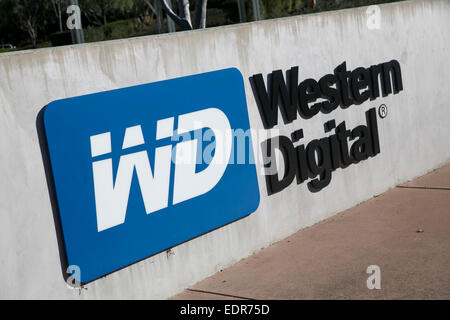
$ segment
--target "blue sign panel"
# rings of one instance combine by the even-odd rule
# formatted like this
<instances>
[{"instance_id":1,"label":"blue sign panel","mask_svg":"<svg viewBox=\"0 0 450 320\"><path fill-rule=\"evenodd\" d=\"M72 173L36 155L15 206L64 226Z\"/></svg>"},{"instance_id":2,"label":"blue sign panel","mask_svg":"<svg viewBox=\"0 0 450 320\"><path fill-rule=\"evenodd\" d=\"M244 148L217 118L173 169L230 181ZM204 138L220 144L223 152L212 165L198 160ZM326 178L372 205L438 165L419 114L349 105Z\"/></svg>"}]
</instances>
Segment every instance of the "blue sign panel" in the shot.
<instances>
[{"instance_id":1,"label":"blue sign panel","mask_svg":"<svg viewBox=\"0 0 450 320\"><path fill-rule=\"evenodd\" d=\"M77 265L81 273L81 282L86 283L152 255L253 213L259 205L259 190L254 162L244 86L241 73L234 68L56 101L49 104L44 111L43 119L68 265Z\"/></svg>"}]
</instances>

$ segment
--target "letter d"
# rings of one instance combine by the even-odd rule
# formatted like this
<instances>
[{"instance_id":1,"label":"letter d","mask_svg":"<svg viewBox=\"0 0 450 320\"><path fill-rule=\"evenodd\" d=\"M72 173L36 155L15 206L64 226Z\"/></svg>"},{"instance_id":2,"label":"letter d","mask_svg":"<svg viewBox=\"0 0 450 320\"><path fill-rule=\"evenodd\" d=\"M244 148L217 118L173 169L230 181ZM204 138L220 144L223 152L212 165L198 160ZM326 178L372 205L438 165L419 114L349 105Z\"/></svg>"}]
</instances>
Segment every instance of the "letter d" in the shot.
<instances>
[{"instance_id":1,"label":"letter d","mask_svg":"<svg viewBox=\"0 0 450 320\"><path fill-rule=\"evenodd\" d=\"M230 125L227 117L222 111L216 108L210 108L194 112L179 116L178 123L178 134L186 133L195 130L203 128L208 128L213 131L215 138L215 149L214 156L207 168L197 173L196 168L197 140L184 141L177 144L176 149L176 156L173 199L173 205L206 193L212 189L220 180L228 164L231 152L232 144L232 135ZM185 155L190 155L189 161L179 161L179 159L187 157ZM201 127L197 126L200 122Z\"/></svg>"}]
</instances>

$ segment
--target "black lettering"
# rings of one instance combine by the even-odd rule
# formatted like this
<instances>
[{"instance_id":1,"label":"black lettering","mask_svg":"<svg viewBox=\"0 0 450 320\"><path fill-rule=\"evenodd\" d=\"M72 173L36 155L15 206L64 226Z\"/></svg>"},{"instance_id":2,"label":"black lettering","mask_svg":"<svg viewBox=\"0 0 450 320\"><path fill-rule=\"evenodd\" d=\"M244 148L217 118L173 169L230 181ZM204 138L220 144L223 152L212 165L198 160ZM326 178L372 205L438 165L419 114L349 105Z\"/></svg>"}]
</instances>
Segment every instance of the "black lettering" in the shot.
<instances>
[{"instance_id":1,"label":"black lettering","mask_svg":"<svg viewBox=\"0 0 450 320\"><path fill-rule=\"evenodd\" d=\"M366 122L368 127L370 131L371 139L371 143L372 149L370 155L372 157L380 153L379 135L378 130L377 121L377 117L375 108L370 108L366 113Z\"/></svg>"},{"instance_id":2,"label":"black lettering","mask_svg":"<svg viewBox=\"0 0 450 320\"><path fill-rule=\"evenodd\" d=\"M329 113L336 109L340 102L340 96L339 91L331 86L337 84L337 77L331 74L328 74L324 76L319 80L319 86L322 94L322 98L329 100L322 102L321 111L324 113Z\"/></svg>"},{"instance_id":3,"label":"black lettering","mask_svg":"<svg viewBox=\"0 0 450 320\"><path fill-rule=\"evenodd\" d=\"M351 72L351 85L352 93L354 100L355 104L360 104L364 102L369 98L370 94L370 90L366 90L361 93L360 90L365 89L369 86L370 80L370 75L369 71L364 68L360 67Z\"/></svg>"},{"instance_id":4,"label":"black lettering","mask_svg":"<svg viewBox=\"0 0 450 320\"><path fill-rule=\"evenodd\" d=\"M281 151L284 162L284 174L280 181L278 177L278 172L269 172L266 176L266 183L269 195L274 194L281 191L291 184L296 174L297 169L296 160L296 153L293 144L289 138L281 135L277 137L271 138L263 142L262 149L267 151L263 153L263 156L267 155L269 157L268 161L264 160L265 166L272 168L270 169L276 168L276 161L274 149L277 148Z\"/></svg>"},{"instance_id":5,"label":"black lettering","mask_svg":"<svg viewBox=\"0 0 450 320\"><path fill-rule=\"evenodd\" d=\"M379 65L374 65L370 67L371 82L370 80L370 90L371 94L370 95L370 99L373 100L379 97L380 96L379 81L381 74L381 66Z\"/></svg>"},{"instance_id":6,"label":"black lettering","mask_svg":"<svg viewBox=\"0 0 450 320\"><path fill-rule=\"evenodd\" d=\"M297 161L297 171L296 178L297 184L300 184L307 180L310 174L308 167L305 148L303 144L301 145L296 147Z\"/></svg>"},{"instance_id":7,"label":"black lettering","mask_svg":"<svg viewBox=\"0 0 450 320\"><path fill-rule=\"evenodd\" d=\"M383 96L386 96L391 93L397 94L399 92L403 89L402 81L400 64L397 60L393 60L382 64L382 68L383 78L382 76L383 84ZM391 74L392 76L392 83L391 80Z\"/></svg>"},{"instance_id":8,"label":"black lettering","mask_svg":"<svg viewBox=\"0 0 450 320\"><path fill-rule=\"evenodd\" d=\"M345 121L344 123L343 121L336 129L335 131L338 137L338 139L340 144L341 158L340 156L341 162L341 167L345 168L346 167L352 163L353 161L349 154L348 147L348 140L346 140L350 137L351 133L350 131L346 129Z\"/></svg>"},{"instance_id":9,"label":"black lettering","mask_svg":"<svg viewBox=\"0 0 450 320\"><path fill-rule=\"evenodd\" d=\"M320 110L322 103L317 103L309 108L308 104L314 101L321 96L319 86L317 82L313 79L306 79L300 83L298 88L299 100L299 112L303 118L308 119L312 117L317 114Z\"/></svg>"},{"instance_id":10,"label":"black lettering","mask_svg":"<svg viewBox=\"0 0 450 320\"><path fill-rule=\"evenodd\" d=\"M257 74L250 78L250 80L254 94L263 122L265 128L268 129L274 127L278 122L278 107L279 107L285 123L290 123L297 118L297 107L298 101L297 94L298 72L298 67L293 67L289 72L289 81L290 91L286 85L282 71L280 70L273 71L269 77L268 84L269 92L267 92L262 74Z\"/></svg>"},{"instance_id":11,"label":"black lettering","mask_svg":"<svg viewBox=\"0 0 450 320\"><path fill-rule=\"evenodd\" d=\"M273 71L268 77L266 88L262 74L257 74L250 77L250 81L254 96L265 128L269 129L278 124L278 111L279 109L285 124L290 123L297 119L297 114L306 119L311 118L320 112L329 113L336 109L339 105L344 109L354 104L361 104L369 99L373 100L379 97L381 92L383 96L402 91L403 87L400 64L396 59L391 61L372 66L368 69L360 67L348 72L345 61L335 68L334 74L328 74L320 78L319 82L313 79L306 79L298 84L298 67L293 67L286 72L287 83L281 70ZM317 99L324 99L324 101L316 102ZM345 156L341 159L345 162Z\"/></svg>"},{"instance_id":12,"label":"black lettering","mask_svg":"<svg viewBox=\"0 0 450 320\"><path fill-rule=\"evenodd\" d=\"M336 76L339 80L337 84L338 91L340 92L341 96L341 104L342 108L346 108L353 104L353 102L350 96L350 88L348 82L348 78L351 74L351 72L347 71L346 64L345 60L344 62L335 69L335 74Z\"/></svg>"},{"instance_id":13,"label":"black lettering","mask_svg":"<svg viewBox=\"0 0 450 320\"><path fill-rule=\"evenodd\" d=\"M311 172L319 177L310 181L308 184L310 191L315 192L319 191L330 183L332 174L329 147L328 138L324 138L320 140L313 140L308 144L306 153L307 153L308 166Z\"/></svg>"},{"instance_id":14,"label":"black lettering","mask_svg":"<svg viewBox=\"0 0 450 320\"><path fill-rule=\"evenodd\" d=\"M368 128L364 125L360 125L355 128L351 131L351 138L353 139L358 138L351 147L351 153L354 160L356 162L367 159L369 155L370 150L372 150L370 132Z\"/></svg>"}]
</instances>

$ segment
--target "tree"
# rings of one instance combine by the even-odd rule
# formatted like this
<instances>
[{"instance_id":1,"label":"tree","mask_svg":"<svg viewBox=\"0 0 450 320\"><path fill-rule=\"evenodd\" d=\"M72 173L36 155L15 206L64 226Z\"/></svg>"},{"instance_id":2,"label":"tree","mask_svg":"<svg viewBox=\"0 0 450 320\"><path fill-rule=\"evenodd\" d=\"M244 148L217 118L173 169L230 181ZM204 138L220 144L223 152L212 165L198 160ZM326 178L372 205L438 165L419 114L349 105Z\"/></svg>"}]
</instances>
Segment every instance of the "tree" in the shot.
<instances>
[{"instance_id":1,"label":"tree","mask_svg":"<svg viewBox=\"0 0 450 320\"><path fill-rule=\"evenodd\" d=\"M145 4L149 7L155 16L156 16L158 29L158 33L162 33L162 17L161 6L159 0L154 0L154 4L152 5L150 1L151 0L143 0Z\"/></svg>"},{"instance_id":2,"label":"tree","mask_svg":"<svg viewBox=\"0 0 450 320\"><path fill-rule=\"evenodd\" d=\"M13 13L15 9L16 4L16 0L0 0L0 43L8 43L17 44L17 41L24 39L24 32L20 29L17 28L16 24L16 20Z\"/></svg>"},{"instance_id":3,"label":"tree","mask_svg":"<svg viewBox=\"0 0 450 320\"><path fill-rule=\"evenodd\" d=\"M239 21L242 23L247 21L246 12L245 1L243 0L237 0L238 5Z\"/></svg>"},{"instance_id":4,"label":"tree","mask_svg":"<svg viewBox=\"0 0 450 320\"><path fill-rule=\"evenodd\" d=\"M197 0L196 2L196 6L195 25L196 29L202 28L206 28L206 24L207 6L207 0L201 0L203 1Z\"/></svg>"},{"instance_id":5,"label":"tree","mask_svg":"<svg viewBox=\"0 0 450 320\"><path fill-rule=\"evenodd\" d=\"M44 12L47 7L48 2L41 0L17 0L16 5L14 9L14 13L17 18L18 27L23 30L27 32L31 40L33 48L36 48L37 39L38 35L38 30L44 27L44 24L47 22L42 18L45 16Z\"/></svg>"},{"instance_id":6,"label":"tree","mask_svg":"<svg viewBox=\"0 0 450 320\"><path fill-rule=\"evenodd\" d=\"M84 15L89 22L94 25L100 26L108 23L108 19L115 13L120 12L124 12L130 10L133 5L134 0L79 0L81 10Z\"/></svg>"},{"instance_id":7,"label":"tree","mask_svg":"<svg viewBox=\"0 0 450 320\"><path fill-rule=\"evenodd\" d=\"M300 7L301 7L302 3L308 1L296 0L279 0L275 1L271 0L260 0L261 5L263 8L265 18L275 18L289 15L291 11Z\"/></svg>"},{"instance_id":8,"label":"tree","mask_svg":"<svg viewBox=\"0 0 450 320\"><path fill-rule=\"evenodd\" d=\"M59 31L62 32L63 30L62 16L62 12L66 3L66 1L64 0L51 0L53 11L58 21Z\"/></svg>"},{"instance_id":9,"label":"tree","mask_svg":"<svg viewBox=\"0 0 450 320\"><path fill-rule=\"evenodd\" d=\"M195 23L193 27L190 14L190 5L189 0L178 0L178 6L180 15L177 15L167 3L166 0L161 0L162 7L166 12L169 17L174 21L184 30L190 30L194 29L205 28L206 24L207 0L196 0L195 7Z\"/></svg>"}]
</instances>

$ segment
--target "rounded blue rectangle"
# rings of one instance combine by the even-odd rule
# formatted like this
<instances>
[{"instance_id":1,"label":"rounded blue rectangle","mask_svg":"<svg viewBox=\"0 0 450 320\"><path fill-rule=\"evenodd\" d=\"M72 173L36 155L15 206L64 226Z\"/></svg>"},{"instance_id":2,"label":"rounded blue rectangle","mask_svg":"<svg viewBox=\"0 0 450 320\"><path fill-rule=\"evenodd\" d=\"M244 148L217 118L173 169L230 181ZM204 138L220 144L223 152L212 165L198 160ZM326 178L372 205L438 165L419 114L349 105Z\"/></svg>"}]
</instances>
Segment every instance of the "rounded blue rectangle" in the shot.
<instances>
[{"instance_id":1,"label":"rounded blue rectangle","mask_svg":"<svg viewBox=\"0 0 450 320\"><path fill-rule=\"evenodd\" d=\"M238 69L233 68L56 101L49 104L44 111L43 119L68 265L80 266L81 282L86 283L145 258L253 213L259 205L260 197L253 154L245 92L242 76ZM171 146L172 156L177 153L179 141L195 140L195 133L206 137L208 129L200 126L178 141L172 139L181 131L178 121L188 121L188 114L195 118L205 110L209 110L227 120L231 129L244 132L247 139L244 163L236 151L239 138L232 137L232 152L223 172L216 184L208 191L197 196L175 203L174 194L182 193L174 189L176 159L166 166L162 160L157 164L156 157L162 158L164 147ZM147 172L145 165L136 165L132 171L131 180L123 223L114 224L108 215L108 211L121 212L114 203L125 203L114 199L99 201L99 194L109 194L101 188L107 185L109 174L113 177L112 187L118 192L118 171L126 171L125 159L146 159L147 154L152 177L159 176L155 168L169 168L170 178L162 184L153 184L157 188L143 189L138 172ZM221 140L210 132L208 141L196 147L197 155L209 155L210 160L221 153L215 149ZM159 201L157 196L166 185L168 181L168 201L167 206L147 214L146 208ZM203 172L212 162L197 163L195 170L196 175ZM153 190L154 194L143 194L143 190ZM144 203L144 197L158 201ZM108 163L112 163L112 172L107 170ZM181 185L183 176L176 182ZM101 226L100 221L107 221Z\"/></svg>"}]
</instances>

